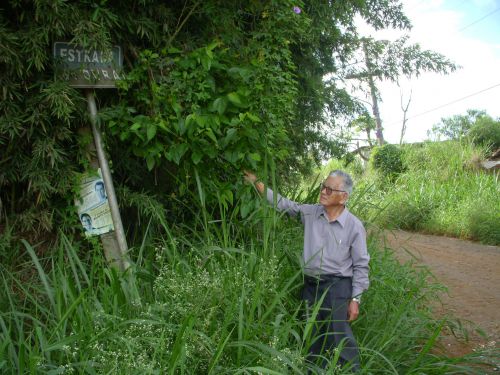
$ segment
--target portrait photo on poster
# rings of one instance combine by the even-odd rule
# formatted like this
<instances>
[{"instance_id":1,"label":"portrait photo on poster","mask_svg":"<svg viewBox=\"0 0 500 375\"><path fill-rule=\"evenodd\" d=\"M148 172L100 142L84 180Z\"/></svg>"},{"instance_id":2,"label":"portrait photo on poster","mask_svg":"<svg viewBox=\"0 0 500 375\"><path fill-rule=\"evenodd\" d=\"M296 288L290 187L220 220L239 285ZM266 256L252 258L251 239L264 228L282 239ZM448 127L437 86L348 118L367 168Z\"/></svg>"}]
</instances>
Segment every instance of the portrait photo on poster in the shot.
<instances>
[{"instance_id":1,"label":"portrait photo on poster","mask_svg":"<svg viewBox=\"0 0 500 375\"><path fill-rule=\"evenodd\" d=\"M80 184L79 196L75 199L75 203L82 226L87 237L106 233L110 231L114 230L110 209L106 192L105 186L100 169L96 173L85 175Z\"/></svg>"},{"instance_id":2,"label":"portrait photo on poster","mask_svg":"<svg viewBox=\"0 0 500 375\"><path fill-rule=\"evenodd\" d=\"M94 186L97 197L99 200L101 202L107 199L107 197L105 189L104 182L99 180L99 181L96 182Z\"/></svg>"}]
</instances>

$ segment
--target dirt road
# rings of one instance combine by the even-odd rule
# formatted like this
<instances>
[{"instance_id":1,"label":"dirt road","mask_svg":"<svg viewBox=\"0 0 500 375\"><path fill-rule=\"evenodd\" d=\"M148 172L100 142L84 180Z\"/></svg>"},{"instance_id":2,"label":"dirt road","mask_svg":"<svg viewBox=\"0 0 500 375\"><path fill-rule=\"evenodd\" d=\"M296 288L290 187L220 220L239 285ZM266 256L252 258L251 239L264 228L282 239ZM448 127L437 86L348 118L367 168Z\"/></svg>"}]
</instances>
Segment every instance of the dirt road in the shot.
<instances>
[{"instance_id":1,"label":"dirt road","mask_svg":"<svg viewBox=\"0 0 500 375\"><path fill-rule=\"evenodd\" d=\"M426 265L441 284L445 285L448 289L448 294L443 293L442 298L443 305L436 304L436 314L451 314L457 318L471 330L469 343L455 339L451 334L446 336L442 340L448 354L453 355L464 354L479 346L500 347L500 247L483 245L467 241L451 238L413 233L396 230L394 231L385 231L386 246L394 250L397 258L402 262L413 259L416 265ZM473 330L475 326L485 332L487 337L482 336Z\"/></svg>"}]
</instances>

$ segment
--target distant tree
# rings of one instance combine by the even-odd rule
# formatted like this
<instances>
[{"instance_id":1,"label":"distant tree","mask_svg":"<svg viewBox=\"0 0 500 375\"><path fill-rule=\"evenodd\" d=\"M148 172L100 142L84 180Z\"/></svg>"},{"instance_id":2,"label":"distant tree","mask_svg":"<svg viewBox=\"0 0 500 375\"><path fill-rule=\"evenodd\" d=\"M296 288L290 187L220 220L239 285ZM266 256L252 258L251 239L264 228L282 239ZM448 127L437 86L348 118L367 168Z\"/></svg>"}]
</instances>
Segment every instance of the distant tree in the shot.
<instances>
[{"instance_id":1,"label":"distant tree","mask_svg":"<svg viewBox=\"0 0 500 375\"><path fill-rule=\"evenodd\" d=\"M468 109L465 115L456 115L446 118L442 118L440 123L433 125L432 129L427 132L428 137L434 137L438 139L442 138L455 140L459 139L466 135L474 124L481 118L487 116L486 112L484 110Z\"/></svg>"},{"instance_id":2,"label":"distant tree","mask_svg":"<svg viewBox=\"0 0 500 375\"><path fill-rule=\"evenodd\" d=\"M477 119L468 132L467 136L471 139L474 144L490 147L490 149L495 150L500 149L500 118L496 120L487 115L481 117Z\"/></svg>"},{"instance_id":3,"label":"distant tree","mask_svg":"<svg viewBox=\"0 0 500 375\"><path fill-rule=\"evenodd\" d=\"M363 51L360 60L365 62L360 70L356 64L352 64L347 67L345 79L358 79L367 84L370 95L372 110L376 125L375 132L378 144L383 145L384 141L382 121L378 105L380 99L380 95L376 85L376 80L388 80L397 83L401 76L410 77L417 77L424 72L434 72L446 74L452 72L459 67L440 53L429 50L422 50L419 44L408 44L409 37L405 36L394 41L382 40L376 40L372 38L359 38L358 43L358 48ZM412 26L408 24L404 27L409 29Z\"/></svg>"},{"instance_id":4,"label":"distant tree","mask_svg":"<svg viewBox=\"0 0 500 375\"><path fill-rule=\"evenodd\" d=\"M357 133L366 133L366 141L370 147L374 145L371 134L376 128L376 123L374 118L367 113L365 113L350 122L350 127Z\"/></svg>"}]
</instances>

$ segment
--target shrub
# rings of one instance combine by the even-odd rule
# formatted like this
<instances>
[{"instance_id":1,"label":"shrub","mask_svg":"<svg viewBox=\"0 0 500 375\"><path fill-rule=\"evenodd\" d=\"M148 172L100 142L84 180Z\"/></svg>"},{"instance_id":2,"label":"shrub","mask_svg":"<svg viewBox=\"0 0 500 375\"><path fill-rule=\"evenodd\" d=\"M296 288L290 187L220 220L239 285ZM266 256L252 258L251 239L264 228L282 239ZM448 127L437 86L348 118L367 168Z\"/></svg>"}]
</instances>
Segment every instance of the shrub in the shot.
<instances>
[{"instance_id":1,"label":"shrub","mask_svg":"<svg viewBox=\"0 0 500 375\"><path fill-rule=\"evenodd\" d=\"M476 122L470 130L468 134L474 144L484 146L488 146L494 149L500 148L500 121L496 121L489 117L488 115L477 120Z\"/></svg>"},{"instance_id":2,"label":"shrub","mask_svg":"<svg viewBox=\"0 0 500 375\"><path fill-rule=\"evenodd\" d=\"M476 206L471 210L468 218L469 224L470 235L472 239L477 240L485 244L494 245L500 245L500 212L497 207L490 205L482 204Z\"/></svg>"},{"instance_id":3,"label":"shrub","mask_svg":"<svg viewBox=\"0 0 500 375\"><path fill-rule=\"evenodd\" d=\"M436 205L431 199L422 195L419 196L410 192L409 194L405 194L399 193L382 214L380 218L380 222L391 227L395 227L401 229L413 231L421 230L425 227L425 223L431 218Z\"/></svg>"},{"instance_id":4,"label":"shrub","mask_svg":"<svg viewBox=\"0 0 500 375\"><path fill-rule=\"evenodd\" d=\"M397 145L387 144L382 146L375 148L372 153L370 160L371 166L376 170L380 172L384 177L388 177L392 179L404 171L405 167L402 158L402 151Z\"/></svg>"}]
</instances>

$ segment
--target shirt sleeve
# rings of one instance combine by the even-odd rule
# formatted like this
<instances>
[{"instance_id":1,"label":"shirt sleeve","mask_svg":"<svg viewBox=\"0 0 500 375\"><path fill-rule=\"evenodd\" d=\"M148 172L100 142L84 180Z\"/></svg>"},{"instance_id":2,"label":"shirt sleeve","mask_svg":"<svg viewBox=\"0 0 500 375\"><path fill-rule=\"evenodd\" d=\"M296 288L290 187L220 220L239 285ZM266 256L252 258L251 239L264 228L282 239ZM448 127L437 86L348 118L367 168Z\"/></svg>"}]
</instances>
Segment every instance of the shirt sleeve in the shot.
<instances>
[{"instance_id":1,"label":"shirt sleeve","mask_svg":"<svg viewBox=\"0 0 500 375\"><path fill-rule=\"evenodd\" d=\"M353 272L352 283L352 297L360 296L364 290L368 289L369 283L368 272L369 274L369 263L370 257L367 250L366 237L366 232L361 222L356 230L351 247L351 252Z\"/></svg>"},{"instance_id":2,"label":"shirt sleeve","mask_svg":"<svg viewBox=\"0 0 500 375\"><path fill-rule=\"evenodd\" d=\"M291 216L295 217L301 213L301 205L295 202L284 197L277 193L274 193L271 189L267 188L266 191L266 196L267 200L270 204L274 204L274 197L276 194L276 208L278 211L285 212Z\"/></svg>"}]
</instances>

